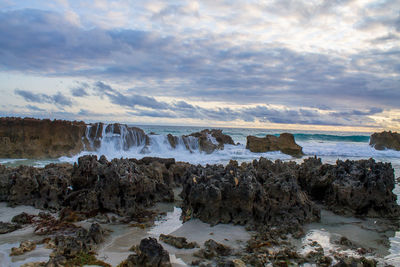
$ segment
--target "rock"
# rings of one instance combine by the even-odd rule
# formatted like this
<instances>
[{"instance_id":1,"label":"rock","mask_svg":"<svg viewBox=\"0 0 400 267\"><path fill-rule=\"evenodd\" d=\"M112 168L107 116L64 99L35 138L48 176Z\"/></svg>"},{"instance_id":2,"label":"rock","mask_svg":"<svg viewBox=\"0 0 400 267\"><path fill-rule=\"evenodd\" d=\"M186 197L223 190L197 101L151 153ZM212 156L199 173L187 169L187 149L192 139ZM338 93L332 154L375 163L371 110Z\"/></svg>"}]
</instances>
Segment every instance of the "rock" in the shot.
<instances>
[{"instance_id":1,"label":"rock","mask_svg":"<svg viewBox=\"0 0 400 267\"><path fill-rule=\"evenodd\" d=\"M99 224L95 223L90 226L89 231L83 228L78 229L76 232L76 236L70 235L67 236L61 235L56 236L55 241L56 251L55 249L56 255L62 256L68 258L74 258L82 252L94 252L98 245L104 241L104 231Z\"/></svg>"},{"instance_id":2,"label":"rock","mask_svg":"<svg viewBox=\"0 0 400 267\"><path fill-rule=\"evenodd\" d=\"M122 145L121 149L127 150L134 146L142 146L149 145L149 137L145 134L143 130L135 127L130 127L124 124L112 124L106 125L102 123L98 123L87 125L83 122L58 120L44 120L29 118L18 118L4 117L0 119L0 158L58 158L62 156L73 156L84 150L94 150L98 148L104 133L104 138L112 139L115 138L122 139Z\"/></svg>"},{"instance_id":3,"label":"rock","mask_svg":"<svg viewBox=\"0 0 400 267\"><path fill-rule=\"evenodd\" d=\"M370 138L370 145L374 147L374 148L378 150L391 149L395 150L400 151L400 134L396 132L386 131L384 131L384 132L372 134Z\"/></svg>"},{"instance_id":4,"label":"rock","mask_svg":"<svg viewBox=\"0 0 400 267\"><path fill-rule=\"evenodd\" d=\"M0 234L4 234L12 232L21 228L22 227L16 224L4 222L0 222Z\"/></svg>"},{"instance_id":5,"label":"rock","mask_svg":"<svg viewBox=\"0 0 400 267\"><path fill-rule=\"evenodd\" d=\"M26 263L21 265L21 267L45 267L46 265L46 263L44 262L33 262L29 263Z\"/></svg>"},{"instance_id":6,"label":"rock","mask_svg":"<svg viewBox=\"0 0 400 267\"><path fill-rule=\"evenodd\" d=\"M216 255L223 256L227 256L231 254L232 250L231 248L227 246L217 242L212 239L208 239L204 244L206 250Z\"/></svg>"},{"instance_id":7,"label":"rock","mask_svg":"<svg viewBox=\"0 0 400 267\"><path fill-rule=\"evenodd\" d=\"M246 267L246 265L242 260L238 259L232 259L234 260L230 260L224 264L224 267Z\"/></svg>"},{"instance_id":8,"label":"rock","mask_svg":"<svg viewBox=\"0 0 400 267\"><path fill-rule=\"evenodd\" d=\"M166 235L162 234L159 236L159 240L170 245L180 249L184 248L187 249L197 248L200 246L195 242L191 242L189 243L185 237L175 237L171 235Z\"/></svg>"},{"instance_id":9,"label":"rock","mask_svg":"<svg viewBox=\"0 0 400 267\"><path fill-rule=\"evenodd\" d=\"M224 144L229 144L234 145L234 143L231 137L222 133L222 130L218 130L214 129L210 130L206 129L199 132L193 133L188 136L192 136L198 139L199 148L201 152L202 151L208 154L212 153L214 150L219 149L224 149Z\"/></svg>"},{"instance_id":10,"label":"rock","mask_svg":"<svg viewBox=\"0 0 400 267\"><path fill-rule=\"evenodd\" d=\"M400 214L400 208L396 202L397 196L392 192L395 186L394 175L394 171L390 163L386 163L376 162L372 159L366 160L352 161L348 160L344 161L338 160L336 165L322 164L321 160L316 158L308 158L302 163L299 172L299 182L302 188L310 195L312 199L323 202L329 209L339 214L389 218L397 218Z\"/></svg>"},{"instance_id":11,"label":"rock","mask_svg":"<svg viewBox=\"0 0 400 267\"><path fill-rule=\"evenodd\" d=\"M4 117L0 119L0 158L57 158L63 156L71 156L80 152L84 147L82 140L86 130L86 126L84 122L74 122L58 120L42 120L30 118L16 118Z\"/></svg>"},{"instance_id":12,"label":"rock","mask_svg":"<svg viewBox=\"0 0 400 267\"><path fill-rule=\"evenodd\" d=\"M182 211L182 217L186 220L194 217L211 224L223 223L246 224L253 225L289 227L293 228L304 223L319 220L319 210L300 187L297 182L296 164L294 162L284 163L280 161L272 162L261 157L259 161L255 161L251 164L244 164L239 168L237 162L231 161L225 168L221 165L209 165L205 167L188 168L181 196L183 200Z\"/></svg>"},{"instance_id":13,"label":"rock","mask_svg":"<svg viewBox=\"0 0 400 267\"><path fill-rule=\"evenodd\" d=\"M134 216L139 213L143 209L153 205L156 201L172 201L174 198L172 187L174 183L172 174L160 160L152 159L145 160L148 165L141 161L122 159L115 159L110 162L103 162L98 161L96 156L85 156L78 159L78 164L74 166L71 177L72 186L74 190L66 199L64 205L69 206L74 210L96 213L95 211L112 212L122 216ZM169 164L173 164L168 160L164 160Z\"/></svg>"},{"instance_id":14,"label":"rock","mask_svg":"<svg viewBox=\"0 0 400 267\"><path fill-rule=\"evenodd\" d=\"M10 256L22 255L23 254L30 251L34 250L36 247L36 243L31 241L24 241L22 242L21 242L19 247L17 248L15 247L11 248L11 251Z\"/></svg>"},{"instance_id":15,"label":"rock","mask_svg":"<svg viewBox=\"0 0 400 267\"><path fill-rule=\"evenodd\" d=\"M168 252L159 244L155 238L150 237L141 240L140 244L137 250L137 254L133 254L129 256L127 260L124 261L118 266L123 267L132 267L136 266L151 267L168 267L172 266L170 260Z\"/></svg>"},{"instance_id":16,"label":"rock","mask_svg":"<svg viewBox=\"0 0 400 267\"><path fill-rule=\"evenodd\" d=\"M262 152L277 151L294 156L303 156L302 147L296 144L293 135L289 133L283 133L278 137L271 135L266 135L266 137L262 138L257 137L253 136L247 136L246 150L247 148L252 152Z\"/></svg>"},{"instance_id":17,"label":"rock","mask_svg":"<svg viewBox=\"0 0 400 267\"><path fill-rule=\"evenodd\" d=\"M32 215L28 215L27 213L23 212L22 213L17 215L12 218L11 222L18 224L31 224L34 216Z\"/></svg>"}]
</instances>

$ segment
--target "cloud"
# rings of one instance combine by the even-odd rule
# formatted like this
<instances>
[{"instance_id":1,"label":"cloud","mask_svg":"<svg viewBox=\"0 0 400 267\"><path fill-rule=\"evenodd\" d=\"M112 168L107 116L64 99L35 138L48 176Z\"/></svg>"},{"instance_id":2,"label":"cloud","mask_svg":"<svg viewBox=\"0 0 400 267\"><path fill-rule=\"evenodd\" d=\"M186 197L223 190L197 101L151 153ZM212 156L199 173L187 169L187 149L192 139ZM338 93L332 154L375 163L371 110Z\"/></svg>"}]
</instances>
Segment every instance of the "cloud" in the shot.
<instances>
[{"instance_id":1,"label":"cloud","mask_svg":"<svg viewBox=\"0 0 400 267\"><path fill-rule=\"evenodd\" d=\"M123 94L114 89L110 86L100 81L95 83L95 90L97 89L101 97L102 96L107 96L112 103L130 108L135 108L135 106L139 106L151 108L156 109L165 109L169 107L169 104L162 102L156 100L155 98L151 97L134 94Z\"/></svg>"},{"instance_id":2,"label":"cloud","mask_svg":"<svg viewBox=\"0 0 400 267\"><path fill-rule=\"evenodd\" d=\"M78 86L71 88L71 94L76 97L84 97L89 95L89 93L87 91L88 87L89 89L89 84L88 84L85 82L78 82L79 84Z\"/></svg>"},{"instance_id":3,"label":"cloud","mask_svg":"<svg viewBox=\"0 0 400 267\"><path fill-rule=\"evenodd\" d=\"M29 91L17 89L15 89L14 92L15 94L20 96L24 98L26 102L44 103L57 104L55 105L64 106L71 106L72 104L72 100L65 96L60 92L57 92L57 93L53 95L41 94L36 94Z\"/></svg>"},{"instance_id":4,"label":"cloud","mask_svg":"<svg viewBox=\"0 0 400 267\"><path fill-rule=\"evenodd\" d=\"M28 110L43 112L46 110L33 105L27 105L26 108L30 109Z\"/></svg>"}]
</instances>

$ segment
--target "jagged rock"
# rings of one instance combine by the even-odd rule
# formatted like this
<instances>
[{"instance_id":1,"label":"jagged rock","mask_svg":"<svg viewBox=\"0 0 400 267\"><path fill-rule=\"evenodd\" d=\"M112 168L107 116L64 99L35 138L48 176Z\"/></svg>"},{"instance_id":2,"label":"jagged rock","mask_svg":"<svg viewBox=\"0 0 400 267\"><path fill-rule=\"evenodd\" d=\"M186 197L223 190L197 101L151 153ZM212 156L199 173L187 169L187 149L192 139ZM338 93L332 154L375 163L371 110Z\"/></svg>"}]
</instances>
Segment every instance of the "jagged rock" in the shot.
<instances>
[{"instance_id":1,"label":"jagged rock","mask_svg":"<svg viewBox=\"0 0 400 267\"><path fill-rule=\"evenodd\" d=\"M56 255L63 256L67 258L72 258L82 252L90 252L95 251L98 245L104 241L104 231L99 224L95 223L90 226L89 231L83 228L78 229L76 236L70 236L72 235L66 236L62 235L56 236L55 241L56 251L55 249Z\"/></svg>"},{"instance_id":2,"label":"jagged rock","mask_svg":"<svg viewBox=\"0 0 400 267\"><path fill-rule=\"evenodd\" d=\"M206 129L199 132L193 133L188 136L191 136L196 137L198 140L199 147L200 151L206 152L208 154L212 153L214 150L219 149L223 149L225 144L229 144L234 145L234 143L231 137L222 133L222 130L213 129L211 130Z\"/></svg>"},{"instance_id":3,"label":"jagged rock","mask_svg":"<svg viewBox=\"0 0 400 267\"><path fill-rule=\"evenodd\" d=\"M159 237L160 241L164 241L163 242L180 249L184 248L186 249L190 249L199 247L199 245L195 242L191 242L189 243L185 237L176 237L174 236L161 234Z\"/></svg>"},{"instance_id":4,"label":"jagged rock","mask_svg":"<svg viewBox=\"0 0 400 267\"><path fill-rule=\"evenodd\" d=\"M0 222L0 234L4 234L12 232L21 228L22 227L17 224L10 223L4 222Z\"/></svg>"},{"instance_id":5,"label":"jagged rock","mask_svg":"<svg viewBox=\"0 0 400 267\"><path fill-rule=\"evenodd\" d=\"M293 135L289 133L283 133L278 137L271 135L267 135L263 138L252 136L247 136L247 140L246 147L248 149L252 152L262 152L277 151L294 156L303 156L302 147L297 144L296 143Z\"/></svg>"},{"instance_id":6,"label":"jagged rock","mask_svg":"<svg viewBox=\"0 0 400 267\"><path fill-rule=\"evenodd\" d=\"M243 164L239 169L237 161L231 161L225 168L221 165L209 165L205 167L200 166L187 169L186 178L181 195L183 200L182 215L185 220L195 217L212 224L222 223L249 224L256 224L274 226L292 226L318 220L320 215L319 210L300 187L297 182L297 174L294 170L296 166L295 162L285 163L280 161L272 162L261 157L259 161L255 161L251 164Z\"/></svg>"},{"instance_id":7,"label":"jagged rock","mask_svg":"<svg viewBox=\"0 0 400 267\"><path fill-rule=\"evenodd\" d=\"M172 266L170 260L168 252L159 244L155 238L150 237L141 240L140 244L137 248L137 254L133 254L129 256L127 260L124 261L118 266L123 267L134 267L138 266L149 267L168 267Z\"/></svg>"},{"instance_id":8,"label":"jagged rock","mask_svg":"<svg viewBox=\"0 0 400 267\"><path fill-rule=\"evenodd\" d=\"M22 166L15 168L7 168L0 175L0 180L5 181L9 184L4 186L8 188L4 195L0 196L4 200L8 202L11 206L20 205L31 205L37 208L44 209L51 209L56 210L60 209L62 204L61 201L65 198L69 191L68 187L70 183L70 173L73 167L69 164L50 164L42 169L26 166Z\"/></svg>"},{"instance_id":9,"label":"jagged rock","mask_svg":"<svg viewBox=\"0 0 400 267\"><path fill-rule=\"evenodd\" d=\"M18 224L31 224L33 219L34 215L30 215L24 212L22 212L22 213L15 216L11 219L11 222Z\"/></svg>"},{"instance_id":10,"label":"jagged rock","mask_svg":"<svg viewBox=\"0 0 400 267\"><path fill-rule=\"evenodd\" d=\"M396 132L386 131L384 131L384 132L372 134L370 138L370 145L374 147L374 148L378 150L391 149L400 151L400 134Z\"/></svg>"},{"instance_id":11,"label":"jagged rock","mask_svg":"<svg viewBox=\"0 0 400 267\"><path fill-rule=\"evenodd\" d=\"M340 214L356 215L374 217L397 218L400 214L400 209L396 202L397 196L392 192L395 186L394 177L394 171L390 163L386 163L376 162L372 159L355 161L344 161L338 160L336 165L322 164L321 160L316 158L308 158L302 163L299 172L299 182L302 188L314 199L318 201L322 201L330 210Z\"/></svg>"},{"instance_id":12,"label":"jagged rock","mask_svg":"<svg viewBox=\"0 0 400 267\"><path fill-rule=\"evenodd\" d=\"M24 241L22 242L21 242L19 247L18 248L16 247L11 248L11 251L10 256L22 255L23 254L30 251L34 250L36 247L36 243L31 241Z\"/></svg>"},{"instance_id":13,"label":"jagged rock","mask_svg":"<svg viewBox=\"0 0 400 267\"><path fill-rule=\"evenodd\" d=\"M149 207L158 201L173 201L173 195L172 187L173 183L173 176L164 165L155 160L148 165L143 164L139 165L134 162L137 160L120 159L116 159L109 162L102 162L98 161L96 156L85 156L78 159L78 164L74 166L71 181L74 192L69 195L65 201L65 205L68 205L75 210L82 211L108 211L116 213L123 216L129 215L133 216L143 208Z\"/></svg>"}]
</instances>

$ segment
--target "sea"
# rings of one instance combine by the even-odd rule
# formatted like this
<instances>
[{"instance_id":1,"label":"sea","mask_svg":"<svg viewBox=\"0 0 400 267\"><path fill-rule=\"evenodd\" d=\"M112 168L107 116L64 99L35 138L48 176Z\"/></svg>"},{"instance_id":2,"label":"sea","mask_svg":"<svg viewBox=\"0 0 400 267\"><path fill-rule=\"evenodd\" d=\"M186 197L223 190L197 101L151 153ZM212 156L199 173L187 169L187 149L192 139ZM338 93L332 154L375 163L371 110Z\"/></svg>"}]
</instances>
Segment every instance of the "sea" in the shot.
<instances>
[{"instance_id":1,"label":"sea","mask_svg":"<svg viewBox=\"0 0 400 267\"><path fill-rule=\"evenodd\" d=\"M373 158L377 161L391 163L395 172L395 177L400 177L400 151L388 150L376 150L368 144L371 132L320 131L308 130L257 129L251 128L219 128L226 134L232 137L236 145L225 145L224 150L217 150L210 154L199 151L194 143L190 152L182 144L175 149L168 144L167 133L177 136L186 135L206 129L205 127L179 126L129 125L143 129L150 138L150 144L144 154L143 147L134 147L124 151L121 136L115 135L107 136L101 141L101 145L97 151L84 151L77 155L55 159L0 159L0 164L8 166L28 165L38 167L42 167L50 163L59 163L64 162L75 163L80 156L91 154L99 156L104 155L110 160L114 158L135 158L152 157L175 158L175 160L204 165L209 164L227 164L231 159L240 162L249 162L262 157L272 160L293 161L300 163L307 157L320 157L324 163L335 164L337 160L356 160ZM307 234L309 238L327 245L327 249L334 249L333 243L324 241L331 239L336 235L346 235L352 237L365 247L375 247L386 262L395 266L400 266L400 231L394 231L381 233L374 231L366 231L370 222L357 218L350 219L346 218L340 218L326 211L326 218L319 224L310 226ZM289 132L293 134L297 144L303 147L304 156L300 158L294 158L280 152L253 153L246 149L246 137L250 135L262 137L268 134L279 136L282 132ZM394 191L400 201L400 186L396 185Z\"/></svg>"}]
</instances>

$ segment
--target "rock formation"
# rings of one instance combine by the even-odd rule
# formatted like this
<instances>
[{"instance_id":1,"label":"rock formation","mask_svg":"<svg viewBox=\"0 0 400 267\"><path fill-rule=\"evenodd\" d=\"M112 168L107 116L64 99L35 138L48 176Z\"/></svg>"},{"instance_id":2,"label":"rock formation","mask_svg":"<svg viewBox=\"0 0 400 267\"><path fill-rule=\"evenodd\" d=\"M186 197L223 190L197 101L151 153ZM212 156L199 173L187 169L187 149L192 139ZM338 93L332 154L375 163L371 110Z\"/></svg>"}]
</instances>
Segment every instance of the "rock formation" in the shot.
<instances>
[{"instance_id":1,"label":"rock formation","mask_svg":"<svg viewBox=\"0 0 400 267\"><path fill-rule=\"evenodd\" d=\"M212 129L213 130L206 129L199 132L192 133L189 135L185 135L181 137L174 136L170 134L167 135L168 142L169 142L172 148L176 148L181 139L181 141L190 152L194 149L198 149L202 152L209 154L216 150L220 150L224 149L224 145L227 144L234 145L233 139L228 135L222 133L222 130Z\"/></svg>"},{"instance_id":2,"label":"rock formation","mask_svg":"<svg viewBox=\"0 0 400 267\"><path fill-rule=\"evenodd\" d=\"M395 186L394 171L390 163L386 163L376 162L372 159L366 160L352 161L348 160L344 161L338 160L336 165L322 164L320 159L314 158L308 158L302 163L299 170L299 182L301 186L314 200L321 201L331 210L340 214L376 217L396 218L400 215L400 211L399 207L396 203L397 196L392 192Z\"/></svg>"},{"instance_id":3,"label":"rock formation","mask_svg":"<svg viewBox=\"0 0 400 267\"><path fill-rule=\"evenodd\" d=\"M294 156L299 156L303 155L302 147L297 144L296 143L293 135L289 133L283 133L278 137L271 135L267 135L263 138L252 136L247 136L247 141L246 148L253 152L262 152L277 151Z\"/></svg>"},{"instance_id":4,"label":"rock formation","mask_svg":"<svg viewBox=\"0 0 400 267\"><path fill-rule=\"evenodd\" d=\"M0 119L0 158L57 158L63 156L72 156L84 151L95 151L99 149L103 142L113 144L116 150L122 150L127 151L133 147L137 147L141 148L141 153L149 153L150 138L142 129L118 123L110 124L99 123L87 124L83 122L56 120L25 118L14 118L6 117ZM225 144L234 144L231 137L222 133L222 130L206 130L179 137L168 134L167 139L173 149L182 144L189 151L199 150L209 154L218 149L223 149Z\"/></svg>"},{"instance_id":5,"label":"rock formation","mask_svg":"<svg viewBox=\"0 0 400 267\"><path fill-rule=\"evenodd\" d=\"M236 161L232 161L224 168L221 164L188 170L188 175L181 194L184 201L183 206L183 216L186 220L195 217L212 224L225 223L276 226L294 226L319 219L319 210L300 187L297 182L296 172L292 171L294 163L272 162L262 158L250 164L243 163L239 168Z\"/></svg>"},{"instance_id":6,"label":"rock formation","mask_svg":"<svg viewBox=\"0 0 400 267\"><path fill-rule=\"evenodd\" d=\"M0 158L54 158L62 156L71 156L78 153L84 149L84 142L82 142L82 137L85 136L86 126L85 122L74 122L58 120L51 121L46 119L42 120L30 118L0 118Z\"/></svg>"},{"instance_id":7,"label":"rock formation","mask_svg":"<svg viewBox=\"0 0 400 267\"><path fill-rule=\"evenodd\" d=\"M316 202L335 212L340 214L376 217L397 218L400 214L395 195L392 191L394 187L394 171L390 164L377 162L373 160L347 161L337 161L336 165L322 164L320 159L314 158L307 159L300 165L294 162L270 161L264 158L239 165L235 160L226 165L210 165L204 166L178 162L173 159L145 158L140 160L132 159L116 159L109 161L103 156L99 159L95 156L85 156L78 159L78 163L73 166L69 164L50 164L43 168L37 168L22 166L15 168L0 166L0 201L5 201L12 205L31 205L37 208L64 211L59 215L63 220L74 222L104 212L112 212L131 219L141 217L147 208L160 201L170 201L174 200L173 189L177 186L184 186L181 195L183 200L182 213L184 220L198 218L211 224L224 223L272 227L276 226L294 228L308 222L319 220L320 214ZM21 214L12 219L20 224L29 223L31 218L25 214ZM12 230L13 224L3 224L4 232Z\"/></svg>"},{"instance_id":8,"label":"rock formation","mask_svg":"<svg viewBox=\"0 0 400 267\"><path fill-rule=\"evenodd\" d=\"M370 138L370 145L374 147L374 148L378 150L391 149L400 151L400 134L396 132L387 131L389 132L384 131L384 132L372 134Z\"/></svg>"}]
</instances>

